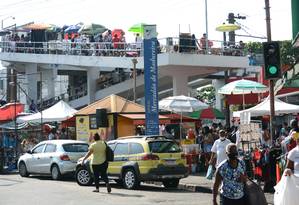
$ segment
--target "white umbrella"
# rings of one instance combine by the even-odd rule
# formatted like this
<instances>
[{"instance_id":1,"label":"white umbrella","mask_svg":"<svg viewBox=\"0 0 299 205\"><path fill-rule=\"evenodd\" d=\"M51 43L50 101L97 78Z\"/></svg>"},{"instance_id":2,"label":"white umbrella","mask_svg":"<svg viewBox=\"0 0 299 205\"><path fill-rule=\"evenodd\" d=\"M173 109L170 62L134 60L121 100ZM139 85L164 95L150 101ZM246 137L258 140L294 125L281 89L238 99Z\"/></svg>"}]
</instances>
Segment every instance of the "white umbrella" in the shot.
<instances>
[{"instance_id":1,"label":"white umbrella","mask_svg":"<svg viewBox=\"0 0 299 205\"><path fill-rule=\"evenodd\" d=\"M181 113L180 133L180 139L181 137L181 131L182 117L182 113L185 112L192 112L207 108L209 107L208 105L202 102L197 99L192 97L189 97L182 95L178 96L173 96L165 98L160 101L159 102L159 109L166 110L173 112L177 112Z\"/></svg>"},{"instance_id":2,"label":"white umbrella","mask_svg":"<svg viewBox=\"0 0 299 205\"><path fill-rule=\"evenodd\" d=\"M245 100L245 94L256 93L263 93L268 91L268 87L260 83L254 81L242 79L241 80L237 80L229 83L225 85L218 90L218 93L226 95L237 94L242 94L243 98L243 108L244 110Z\"/></svg>"}]
</instances>

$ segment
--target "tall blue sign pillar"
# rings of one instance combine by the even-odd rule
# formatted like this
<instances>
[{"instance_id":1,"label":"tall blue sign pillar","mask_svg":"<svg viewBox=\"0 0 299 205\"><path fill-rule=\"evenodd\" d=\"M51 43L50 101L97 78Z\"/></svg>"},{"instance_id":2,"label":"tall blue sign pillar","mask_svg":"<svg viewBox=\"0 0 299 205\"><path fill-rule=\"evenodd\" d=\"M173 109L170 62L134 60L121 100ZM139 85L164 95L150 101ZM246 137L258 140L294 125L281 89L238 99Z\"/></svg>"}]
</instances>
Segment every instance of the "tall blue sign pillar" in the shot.
<instances>
[{"instance_id":1,"label":"tall blue sign pillar","mask_svg":"<svg viewBox=\"0 0 299 205\"><path fill-rule=\"evenodd\" d=\"M144 28L144 68L145 96L145 101L146 123L146 135L159 135L159 119L158 96L158 79L157 52L157 48L156 25L145 25Z\"/></svg>"}]
</instances>

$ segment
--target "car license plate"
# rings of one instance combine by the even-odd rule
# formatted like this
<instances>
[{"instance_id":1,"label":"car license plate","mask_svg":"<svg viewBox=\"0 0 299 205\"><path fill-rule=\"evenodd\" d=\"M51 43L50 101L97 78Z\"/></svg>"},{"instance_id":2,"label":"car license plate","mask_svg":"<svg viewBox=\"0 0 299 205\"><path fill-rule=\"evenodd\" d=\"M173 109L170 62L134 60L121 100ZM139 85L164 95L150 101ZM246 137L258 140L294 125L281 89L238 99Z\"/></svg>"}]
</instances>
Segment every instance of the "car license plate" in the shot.
<instances>
[{"instance_id":1,"label":"car license plate","mask_svg":"<svg viewBox=\"0 0 299 205\"><path fill-rule=\"evenodd\" d=\"M172 165L176 165L176 160L165 160L165 165L172 166Z\"/></svg>"}]
</instances>

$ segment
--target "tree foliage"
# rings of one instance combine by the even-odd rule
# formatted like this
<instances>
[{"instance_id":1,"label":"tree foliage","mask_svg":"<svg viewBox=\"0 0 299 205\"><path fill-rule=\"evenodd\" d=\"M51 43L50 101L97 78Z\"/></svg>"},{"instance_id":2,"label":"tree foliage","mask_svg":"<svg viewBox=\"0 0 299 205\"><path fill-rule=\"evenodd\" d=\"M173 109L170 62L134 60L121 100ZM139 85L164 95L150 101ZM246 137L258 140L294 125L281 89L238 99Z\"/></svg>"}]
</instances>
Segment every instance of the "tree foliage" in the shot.
<instances>
[{"instance_id":1,"label":"tree foliage","mask_svg":"<svg viewBox=\"0 0 299 205\"><path fill-rule=\"evenodd\" d=\"M214 106L215 104L216 99L215 95L215 91L216 92L214 87L212 86L208 86L210 87L201 88L203 89L198 90L196 95L195 97L201 101L209 105L210 106Z\"/></svg>"},{"instance_id":2,"label":"tree foliage","mask_svg":"<svg viewBox=\"0 0 299 205\"><path fill-rule=\"evenodd\" d=\"M299 54L299 48L295 48L292 46L292 42L289 40L285 40L287 41L280 41L280 46L281 64L284 65L290 65L294 64L296 58L298 58ZM254 53L263 53L263 47L262 42L249 42L245 44L245 49Z\"/></svg>"}]
</instances>

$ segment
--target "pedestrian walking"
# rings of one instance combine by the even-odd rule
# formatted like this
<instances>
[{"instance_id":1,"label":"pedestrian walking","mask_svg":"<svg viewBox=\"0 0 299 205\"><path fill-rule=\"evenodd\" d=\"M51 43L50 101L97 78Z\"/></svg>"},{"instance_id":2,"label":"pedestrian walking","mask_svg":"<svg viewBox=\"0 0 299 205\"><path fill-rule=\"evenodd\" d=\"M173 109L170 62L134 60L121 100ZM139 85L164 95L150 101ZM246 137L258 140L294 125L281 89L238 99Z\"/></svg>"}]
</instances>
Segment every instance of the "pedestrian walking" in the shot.
<instances>
[{"instance_id":1,"label":"pedestrian walking","mask_svg":"<svg viewBox=\"0 0 299 205\"><path fill-rule=\"evenodd\" d=\"M93 137L95 142L91 144L88 152L84 157L82 161L82 164L84 164L84 161L91 156L91 163L94 175L95 187L97 188L92 192L99 192L99 177L101 174L101 178L106 184L107 192L110 193L111 191L111 186L110 186L107 174L108 163L106 159L106 150L107 146L105 142L103 142L105 141L100 139L100 135L96 132Z\"/></svg>"},{"instance_id":2,"label":"pedestrian walking","mask_svg":"<svg viewBox=\"0 0 299 205\"><path fill-rule=\"evenodd\" d=\"M293 133L293 138L297 145L288 153L287 159L287 163L286 167L287 167L285 171L285 175L290 176L293 174L296 174L294 175L299 176L299 134L297 133Z\"/></svg>"},{"instance_id":3,"label":"pedestrian walking","mask_svg":"<svg viewBox=\"0 0 299 205\"><path fill-rule=\"evenodd\" d=\"M237 147L234 143L229 143L226 148L226 152L228 159L222 162L217 169L216 173L216 177L213 188L213 204L215 205L219 204L217 202L218 189L222 181L222 185L220 193L220 205L245 205L244 192L244 184L247 180L245 164L242 160L238 159L238 154Z\"/></svg>"},{"instance_id":4,"label":"pedestrian walking","mask_svg":"<svg viewBox=\"0 0 299 205\"><path fill-rule=\"evenodd\" d=\"M48 140L53 140L58 139L58 134L57 136L56 128L52 128L48 136Z\"/></svg>"},{"instance_id":5,"label":"pedestrian walking","mask_svg":"<svg viewBox=\"0 0 299 205\"><path fill-rule=\"evenodd\" d=\"M226 146L232 142L228 139L227 138L226 133L224 130L220 130L219 133L219 139L216 140L213 145L211 149L212 154L210 159L209 164L214 166L215 164L215 159L216 161L216 168L224 161L225 161L227 157L226 154Z\"/></svg>"}]
</instances>

